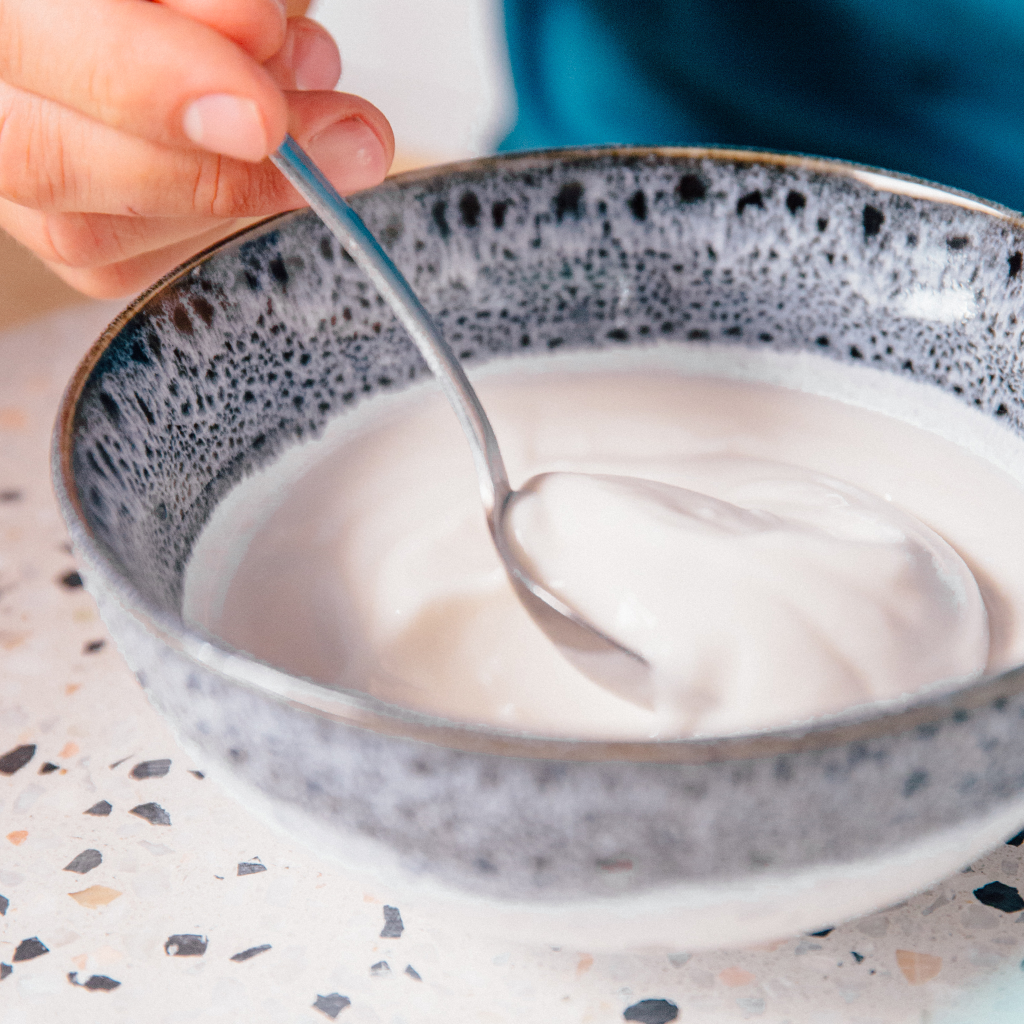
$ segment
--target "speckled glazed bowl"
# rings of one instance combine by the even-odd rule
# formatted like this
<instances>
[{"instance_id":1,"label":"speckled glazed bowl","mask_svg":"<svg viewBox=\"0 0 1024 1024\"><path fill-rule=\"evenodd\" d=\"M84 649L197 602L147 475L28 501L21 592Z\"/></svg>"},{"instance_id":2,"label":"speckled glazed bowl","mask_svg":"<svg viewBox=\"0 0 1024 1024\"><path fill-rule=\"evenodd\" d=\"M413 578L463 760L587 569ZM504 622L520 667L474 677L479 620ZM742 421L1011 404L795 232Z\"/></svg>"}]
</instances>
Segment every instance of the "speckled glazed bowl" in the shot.
<instances>
[{"instance_id":1,"label":"speckled glazed bowl","mask_svg":"<svg viewBox=\"0 0 1024 1024\"><path fill-rule=\"evenodd\" d=\"M321 431L326 421L424 376L425 366L381 302L314 216L300 211L256 226L188 264L142 297L113 324L84 360L66 394L54 440L56 486L86 580L139 680L193 755L259 811L376 881L374 887L448 918L530 939L597 947L749 943L826 926L899 900L964 865L1024 824L1024 672L1016 670L959 689L871 707L803 728L715 740L612 742L545 739L443 721L297 679L185 627L180 614L183 571L195 540L217 502L248 472ZM739 361L752 349L798 350L878 379L913 378L983 412L1013 435L1024 433L1024 225L1013 213L961 194L851 165L754 152L662 149L570 151L494 158L396 178L353 200L467 363L544 359L552 352L661 343L727 347Z\"/></svg>"}]
</instances>

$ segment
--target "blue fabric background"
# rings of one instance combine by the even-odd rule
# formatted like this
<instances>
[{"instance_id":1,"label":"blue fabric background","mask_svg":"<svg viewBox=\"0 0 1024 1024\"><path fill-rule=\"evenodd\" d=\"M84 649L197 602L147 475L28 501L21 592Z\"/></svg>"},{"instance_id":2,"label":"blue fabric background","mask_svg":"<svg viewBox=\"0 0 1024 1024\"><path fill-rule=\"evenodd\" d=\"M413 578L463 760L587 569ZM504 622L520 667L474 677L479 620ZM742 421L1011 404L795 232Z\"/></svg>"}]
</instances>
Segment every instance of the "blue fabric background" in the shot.
<instances>
[{"instance_id":1,"label":"blue fabric background","mask_svg":"<svg viewBox=\"0 0 1024 1024\"><path fill-rule=\"evenodd\" d=\"M519 106L518 123L499 148L504 150L604 143L745 145L845 158L906 172L962 188L1018 209L1024 208L1024 0L505 0L506 27Z\"/></svg>"}]
</instances>

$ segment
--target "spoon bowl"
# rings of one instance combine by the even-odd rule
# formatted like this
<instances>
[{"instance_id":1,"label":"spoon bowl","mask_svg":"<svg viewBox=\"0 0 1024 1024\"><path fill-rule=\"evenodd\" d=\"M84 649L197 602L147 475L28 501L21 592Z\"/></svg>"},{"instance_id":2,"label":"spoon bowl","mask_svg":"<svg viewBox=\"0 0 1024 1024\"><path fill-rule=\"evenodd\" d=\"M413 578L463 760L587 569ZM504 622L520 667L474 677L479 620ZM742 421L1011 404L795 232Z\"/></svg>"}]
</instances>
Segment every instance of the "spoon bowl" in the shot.
<instances>
[{"instance_id":1,"label":"spoon bowl","mask_svg":"<svg viewBox=\"0 0 1024 1024\"><path fill-rule=\"evenodd\" d=\"M487 518L493 542L518 598L538 626L555 645L563 656L586 676L622 698L649 709L655 705L650 667L646 659L599 629L542 584L526 569L510 543L512 510L518 500L530 494L541 477L530 478L519 490L507 492L499 507L488 511Z\"/></svg>"}]
</instances>

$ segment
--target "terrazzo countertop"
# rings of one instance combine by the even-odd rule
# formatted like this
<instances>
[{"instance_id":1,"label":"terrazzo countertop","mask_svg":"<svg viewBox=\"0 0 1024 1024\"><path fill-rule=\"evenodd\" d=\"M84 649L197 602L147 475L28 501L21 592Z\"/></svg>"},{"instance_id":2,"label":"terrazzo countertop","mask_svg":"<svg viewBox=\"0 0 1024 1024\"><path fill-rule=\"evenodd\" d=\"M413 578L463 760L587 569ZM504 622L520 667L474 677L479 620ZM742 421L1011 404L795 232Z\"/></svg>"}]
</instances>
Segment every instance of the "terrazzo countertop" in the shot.
<instances>
[{"instance_id":1,"label":"terrazzo countertop","mask_svg":"<svg viewBox=\"0 0 1024 1024\"><path fill-rule=\"evenodd\" d=\"M0 336L0 806L0 1020L5 1024L236 1022L379 1024L612 1024L619 1022L710 1024L755 1020L779 1024L1007 1024L1024 1020L1024 833L941 885L894 908L825 932L748 950L692 953L682 950L617 955L496 944L404 914L384 888L368 892L228 799L180 749L124 664L80 583L49 483L48 446L57 401L74 365L117 307L95 302Z\"/></svg>"}]
</instances>

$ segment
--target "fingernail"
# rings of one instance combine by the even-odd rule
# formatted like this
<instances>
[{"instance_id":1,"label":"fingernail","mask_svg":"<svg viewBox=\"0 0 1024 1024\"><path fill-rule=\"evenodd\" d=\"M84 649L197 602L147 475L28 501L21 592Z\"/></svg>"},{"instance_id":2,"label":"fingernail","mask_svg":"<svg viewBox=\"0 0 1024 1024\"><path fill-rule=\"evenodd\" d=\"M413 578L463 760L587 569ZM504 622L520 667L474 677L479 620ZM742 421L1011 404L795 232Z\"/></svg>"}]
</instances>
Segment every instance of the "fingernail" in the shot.
<instances>
[{"instance_id":1,"label":"fingernail","mask_svg":"<svg viewBox=\"0 0 1024 1024\"><path fill-rule=\"evenodd\" d=\"M183 125L185 133L193 142L207 150L246 161L257 162L266 157L268 150L267 136L258 106L253 100L226 94L211 94L193 101L185 111Z\"/></svg>"},{"instance_id":2,"label":"fingernail","mask_svg":"<svg viewBox=\"0 0 1024 1024\"><path fill-rule=\"evenodd\" d=\"M387 160L384 148L376 134L359 118L352 118L335 123L312 137L307 144L309 151L326 175L337 185L351 190L376 184L382 180L387 170Z\"/></svg>"},{"instance_id":3,"label":"fingernail","mask_svg":"<svg viewBox=\"0 0 1024 1024\"><path fill-rule=\"evenodd\" d=\"M340 61L337 48L333 41L319 32L296 32L291 57L291 63L294 76L296 89L300 91L331 90L337 85L341 71Z\"/></svg>"}]
</instances>

